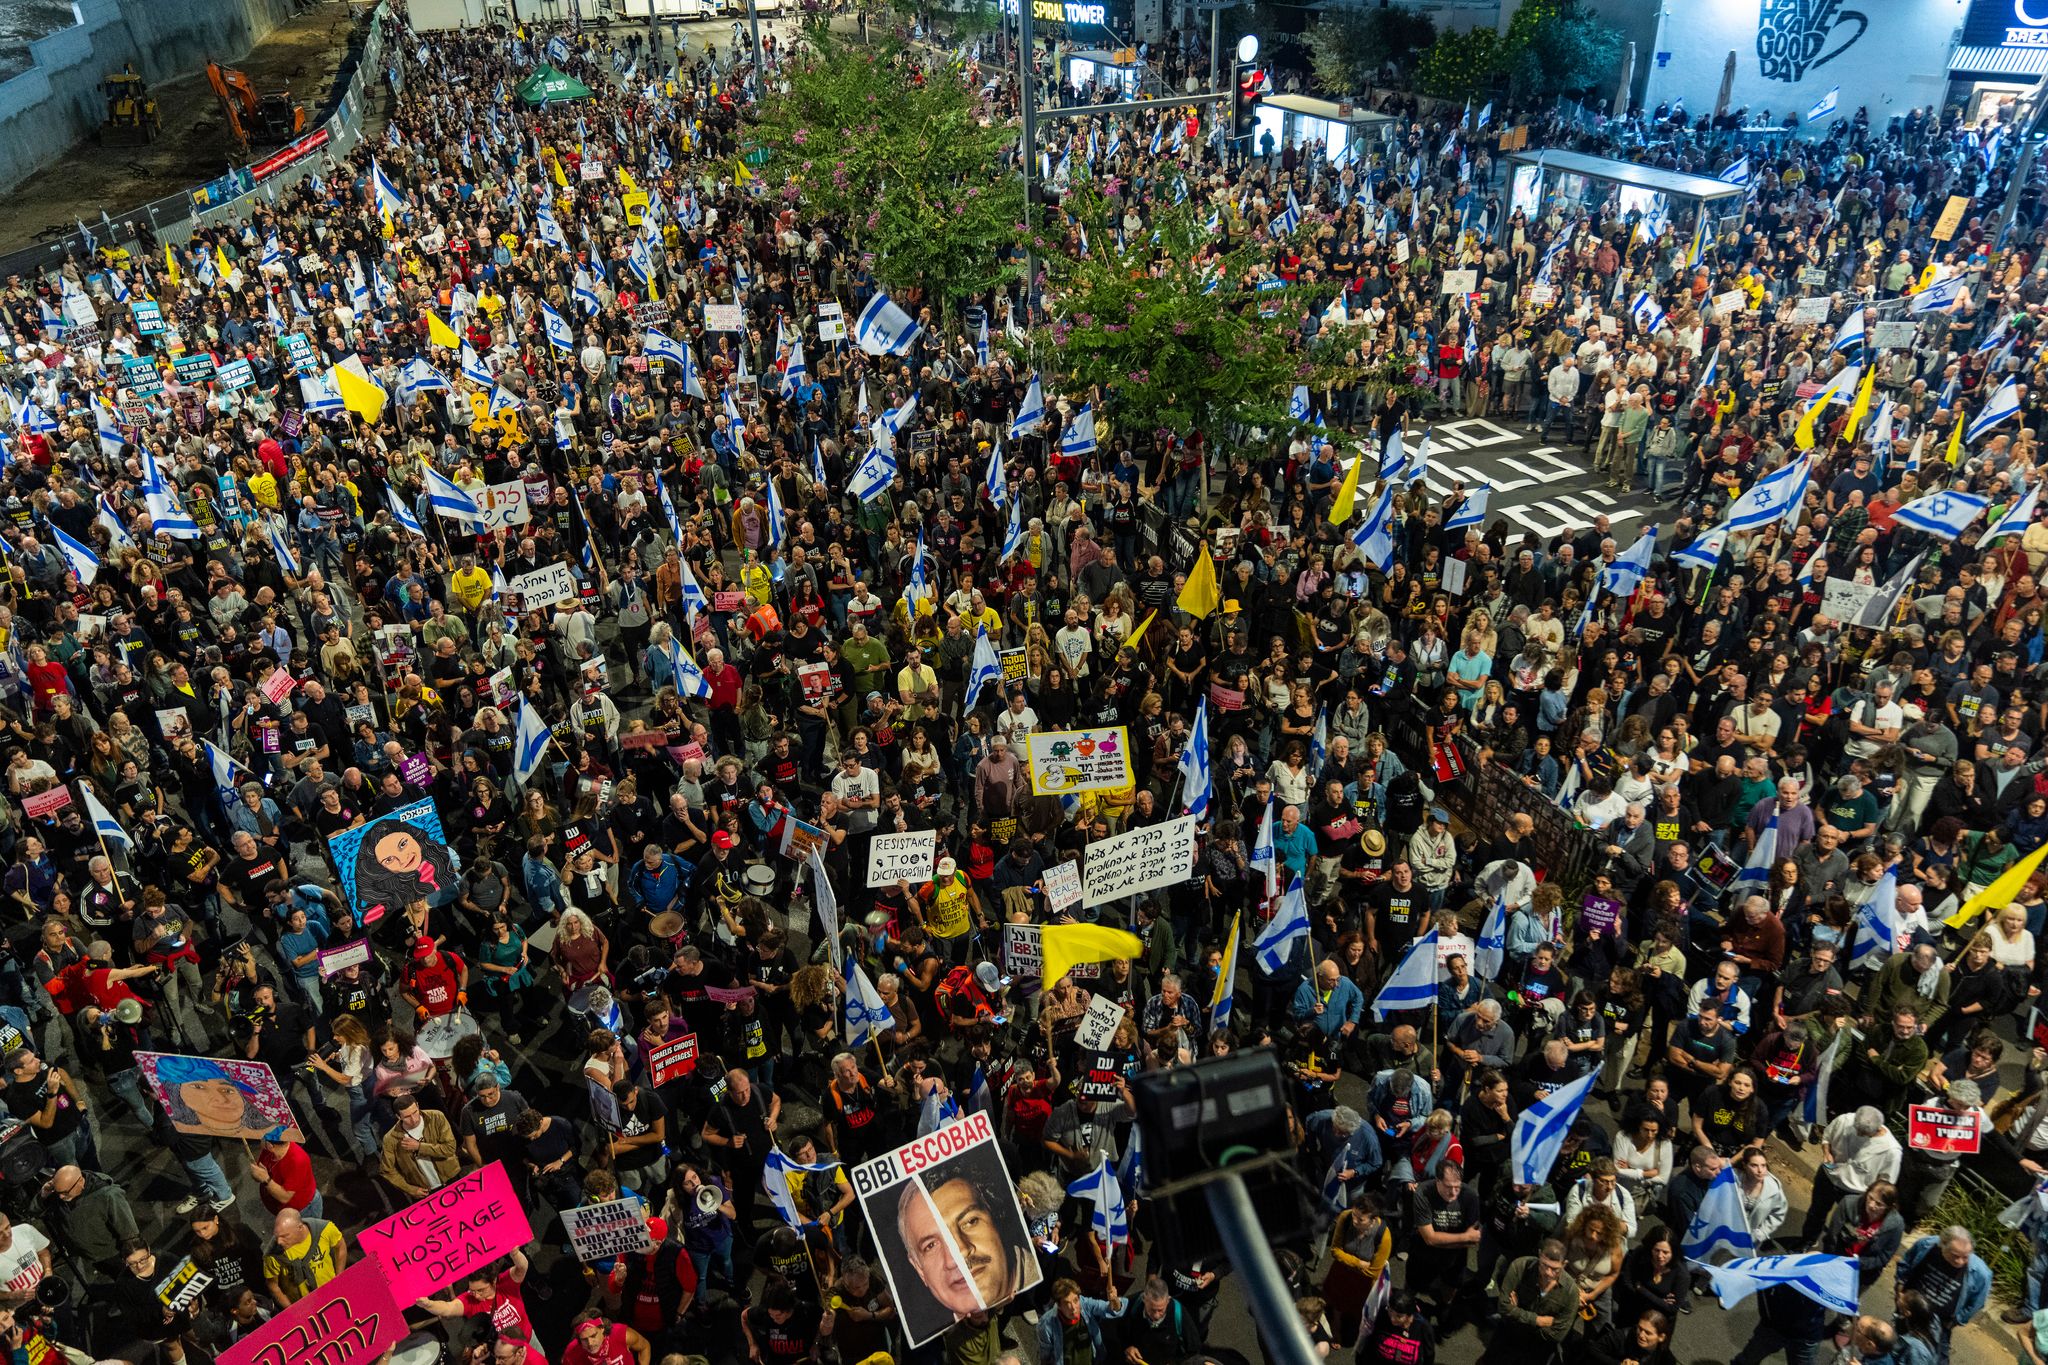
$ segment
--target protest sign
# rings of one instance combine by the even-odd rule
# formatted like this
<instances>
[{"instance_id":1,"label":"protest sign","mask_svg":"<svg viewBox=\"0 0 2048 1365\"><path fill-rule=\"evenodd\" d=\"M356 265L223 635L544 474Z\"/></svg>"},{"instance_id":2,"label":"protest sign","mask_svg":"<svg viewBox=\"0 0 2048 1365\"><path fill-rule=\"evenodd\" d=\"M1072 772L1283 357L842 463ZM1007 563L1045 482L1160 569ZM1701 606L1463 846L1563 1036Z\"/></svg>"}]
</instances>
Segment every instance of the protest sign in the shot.
<instances>
[{"instance_id":1,"label":"protest sign","mask_svg":"<svg viewBox=\"0 0 2048 1365\"><path fill-rule=\"evenodd\" d=\"M408 1333L403 1307L394 1297L378 1261L365 1257L230 1344L217 1355L218 1365L352 1365L377 1359L396 1346Z\"/></svg>"},{"instance_id":2,"label":"protest sign","mask_svg":"<svg viewBox=\"0 0 2048 1365\"><path fill-rule=\"evenodd\" d=\"M1075 1032L1075 1044L1084 1049L1099 1049L1108 1045L1126 1012L1122 1004L1104 995L1093 995Z\"/></svg>"},{"instance_id":3,"label":"protest sign","mask_svg":"<svg viewBox=\"0 0 2048 1365\"><path fill-rule=\"evenodd\" d=\"M1082 1066L1077 1076L1076 1093L1081 1098L1091 1099L1101 1103L1113 1103L1121 1100L1122 1088L1119 1082L1127 1080L1123 1054L1095 1049L1085 1055Z\"/></svg>"},{"instance_id":4,"label":"protest sign","mask_svg":"<svg viewBox=\"0 0 2048 1365\"><path fill-rule=\"evenodd\" d=\"M822 662L799 664L796 673L806 702L815 703L826 697L832 680L830 665Z\"/></svg>"},{"instance_id":5,"label":"protest sign","mask_svg":"<svg viewBox=\"0 0 2048 1365\"><path fill-rule=\"evenodd\" d=\"M367 939L360 939L333 949L319 951L318 957L318 970L321 978L328 978L350 967L365 964L370 960L370 950Z\"/></svg>"},{"instance_id":6,"label":"protest sign","mask_svg":"<svg viewBox=\"0 0 2048 1365\"><path fill-rule=\"evenodd\" d=\"M1934 1155L1976 1155L1982 1143L1982 1111L1973 1109L1959 1114L1940 1106L1912 1105L1909 1110L1909 1149Z\"/></svg>"},{"instance_id":7,"label":"protest sign","mask_svg":"<svg viewBox=\"0 0 2048 1365\"><path fill-rule=\"evenodd\" d=\"M124 362L122 381L134 394L144 397L153 396L162 392L163 384L161 375L152 359L136 358Z\"/></svg>"},{"instance_id":8,"label":"protest sign","mask_svg":"<svg viewBox=\"0 0 2048 1365\"><path fill-rule=\"evenodd\" d=\"M706 303L704 307L704 330L709 331L722 331L737 332L745 329L744 307L738 304L716 304Z\"/></svg>"},{"instance_id":9,"label":"protest sign","mask_svg":"<svg viewBox=\"0 0 2048 1365\"><path fill-rule=\"evenodd\" d=\"M23 802L24 813L31 819L41 819L50 817L73 803L69 787L61 785L26 798Z\"/></svg>"},{"instance_id":10,"label":"protest sign","mask_svg":"<svg viewBox=\"0 0 2048 1365\"><path fill-rule=\"evenodd\" d=\"M260 688L263 696L274 705L283 701L296 688L296 683L290 674L280 667L274 670L266 676Z\"/></svg>"},{"instance_id":11,"label":"protest sign","mask_svg":"<svg viewBox=\"0 0 2048 1365\"><path fill-rule=\"evenodd\" d=\"M1788 321L1793 325L1822 324L1828 320L1830 309L1830 299L1826 296L1803 298L1795 301Z\"/></svg>"},{"instance_id":12,"label":"protest sign","mask_svg":"<svg viewBox=\"0 0 2048 1365\"><path fill-rule=\"evenodd\" d=\"M1445 294L1467 294L1473 292L1477 287L1478 272L1474 269L1445 270L1442 275L1440 293Z\"/></svg>"},{"instance_id":13,"label":"protest sign","mask_svg":"<svg viewBox=\"0 0 2048 1365\"><path fill-rule=\"evenodd\" d=\"M1827 280L1827 272L1824 267L1816 266L1801 267L1797 275L1797 283L1802 286L1812 287L1823 286Z\"/></svg>"},{"instance_id":14,"label":"protest sign","mask_svg":"<svg viewBox=\"0 0 2048 1365\"><path fill-rule=\"evenodd\" d=\"M1185 816L1156 825L1142 827L1089 844L1085 849L1083 906L1089 907L1156 888L1179 884L1191 877L1195 854L1195 816Z\"/></svg>"},{"instance_id":15,"label":"protest sign","mask_svg":"<svg viewBox=\"0 0 2048 1365\"><path fill-rule=\"evenodd\" d=\"M871 1230L910 1346L923 1345L969 1315L995 1309L1040 1283L1043 1273L988 1115L976 1112L860 1166L850 1176Z\"/></svg>"},{"instance_id":16,"label":"protest sign","mask_svg":"<svg viewBox=\"0 0 2048 1365\"><path fill-rule=\"evenodd\" d=\"M1715 295L1711 301L1712 307L1716 315L1724 320L1744 310L1747 306L1749 295L1739 287Z\"/></svg>"},{"instance_id":17,"label":"protest sign","mask_svg":"<svg viewBox=\"0 0 2048 1365\"><path fill-rule=\"evenodd\" d=\"M711 594L712 610L718 612L735 612L744 611L746 606L746 593L741 590L716 590Z\"/></svg>"},{"instance_id":18,"label":"protest sign","mask_svg":"<svg viewBox=\"0 0 2048 1365\"><path fill-rule=\"evenodd\" d=\"M1855 620L1877 591L1876 586L1858 583L1851 580L1829 577L1824 584L1820 609L1821 614L1838 623Z\"/></svg>"},{"instance_id":19,"label":"protest sign","mask_svg":"<svg viewBox=\"0 0 2048 1365\"><path fill-rule=\"evenodd\" d=\"M1001 671L1001 683L1006 688L1012 684L1023 681L1026 675L1027 651L1021 647L999 651L998 658Z\"/></svg>"},{"instance_id":20,"label":"protest sign","mask_svg":"<svg viewBox=\"0 0 2048 1365\"><path fill-rule=\"evenodd\" d=\"M1212 710L1219 712L1234 712L1244 709L1247 695L1243 689L1228 687L1219 682L1211 682L1209 686L1209 702Z\"/></svg>"},{"instance_id":21,"label":"protest sign","mask_svg":"<svg viewBox=\"0 0 2048 1365\"><path fill-rule=\"evenodd\" d=\"M648 1051L647 1058L651 1081L656 1088L695 1071L697 1055L697 1036L693 1033L672 1038Z\"/></svg>"},{"instance_id":22,"label":"protest sign","mask_svg":"<svg viewBox=\"0 0 2048 1365\"><path fill-rule=\"evenodd\" d=\"M1004 971L1013 977L1037 979L1041 974L1043 964L1039 925L1011 924L1004 927L1003 961Z\"/></svg>"},{"instance_id":23,"label":"protest sign","mask_svg":"<svg viewBox=\"0 0 2048 1365\"><path fill-rule=\"evenodd\" d=\"M871 838L865 885L870 888L894 886L899 880L918 885L932 880L936 854L936 831L877 833Z\"/></svg>"},{"instance_id":24,"label":"protest sign","mask_svg":"<svg viewBox=\"0 0 2048 1365\"><path fill-rule=\"evenodd\" d=\"M375 925L384 914L453 886L457 875L438 811L430 798L397 809L368 823L332 835L328 840L330 855L344 894L364 925Z\"/></svg>"},{"instance_id":25,"label":"protest sign","mask_svg":"<svg viewBox=\"0 0 2048 1365\"><path fill-rule=\"evenodd\" d=\"M485 525L493 530L512 525L522 525L530 522L531 516L526 486L523 481L510 481L488 485L477 500L483 508Z\"/></svg>"},{"instance_id":26,"label":"protest sign","mask_svg":"<svg viewBox=\"0 0 2048 1365\"><path fill-rule=\"evenodd\" d=\"M1950 195L1931 234L1934 241L1947 241L1953 238L1965 214L1973 201L1968 195Z\"/></svg>"},{"instance_id":27,"label":"protest sign","mask_svg":"<svg viewBox=\"0 0 2048 1365\"><path fill-rule=\"evenodd\" d=\"M216 362L210 353L201 352L177 357L172 364L176 379L182 384L192 385L202 383L214 377L217 372Z\"/></svg>"},{"instance_id":28,"label":"protest sign","mask_svg":"<svg viewBox=\"0 0 2048 1365\"><path fill-rule=\"evenodd\" d=\"M487 1265L533 1238L528 1219L501 1162L493 1161L440 1187L395 1214L360 1231L359 1246L368 1257L380 1263L393 1296L406 1304L459 1281L470 1271Z\"/></svg>"},{"instance_id":29,"label":"protest sign","mask_svg":"<svg viewBox=\"0 0 2048 1365\"><path fill-rule=\"evenodd\" d=\"M1034 795L1062 795L1094 790L1115 790L1133 785L1125 726L1075 730L1034 731L1026 740L1028 777Z\"/></svg>"},{"instance_id":30,"label":"protest sign","mask_svg":"<svg viewBox=\"0 0 2048 1365\"><path fill-rule=\"evenodd\" d=\"M784 856L800 862L806 860L814 848L822 854L827 849L827 836L822 828L808 824L789 815L785 815L782 822L780 844L780 852Z\"/></svg>"},{"instance_id":31,"label":"protest sign","mask_svg":"<svg viewBox=\"0 0 2048 1365\"><path fill-rule=\"evenodd\" d=\"M1051 910L1056 913L1080 902L1083 893L1079 866L1071 860L1063 859L1048 866L1043 873L1043 886Z\"/></svg>"},{"instance_id":32,"label":"protest sign","mask_svg":"<svg viewBox=\"0 0 2048 1365\"><path fill-rule=\"evenodd\" d=\"M134 1053L137 1067L177 1131L198 1135L256 1140L275 1127L283 1126L290 1141L303 1142L303 1135L272 1069L264 1062L238 1058L216 1058L138 1051Z\"/></svg>"},{"instance_id":33,"label":"protest sign","mask_svg":"<svg viewBox=\"0 0 2048 1365\"><path fill-rule=\"evenodd\" d=\"M213 1282L213 1277L200 1271L190 1255L182 1258L169 1274L154 1286L155 1293L161 1305L174 1312L189 1307Z\"/></svg>"},{"instance_id":34,"label":"protest sign","mask_svg":"<svg viewBox=\"0 0 2048 1365\"><path fill-rule=\"evenodd\" d=\"M247 359L236 359L220 366L218 370L218 378L223 387L231 392L253 386L255 382L253 368Z\"/></svg>"},{"instance_id":35,"label":"protest sign","mask_svg":"<svg viewBox=\"0 0 2048 1365\"><path fill-rule=\"evenodd\" d=\"M558 562L540 569L521 574L509 581L507 585L509 593L520 597L527 608L541 608L561 602L573 600L579 595L575 578L567 563Z\"/></svg>"},{"instance_id":36,"label":"protest sign","mask_svg":"<svg viewBox=\"0 0 2048 1365\"><path fill-rule=\"evenodd\" d=\"M130 304L136 332L143 336L153 336L162 334L166 330L160 307L156 302L149 300L136 300Z\"/></svg>"},{"instance_id":37,"label":"protest sign","mask_svg":"<svg viewBox=\"0 0 2048 1365\"><path fill-rule=\"evenodd\" d=\"M654 1245L646 1225L646 1205L642 1200L620 1200L563 1210L561 1216L574 1253L579 1260L585 1262L648 1250Z\"/></svg>"},{"instance_id":38,"label":"protest sign","mask_svg":"<svg viewBox=\"0 0 2048 1365\"><path fill-rule=\"evenodd\" d=\"M1870 337L1873 348L1880 350L1910 348L1914 343L1919 324L1912 322L1887 322L1877 322L1871 329Z\"/></svg>"}]
</instances>

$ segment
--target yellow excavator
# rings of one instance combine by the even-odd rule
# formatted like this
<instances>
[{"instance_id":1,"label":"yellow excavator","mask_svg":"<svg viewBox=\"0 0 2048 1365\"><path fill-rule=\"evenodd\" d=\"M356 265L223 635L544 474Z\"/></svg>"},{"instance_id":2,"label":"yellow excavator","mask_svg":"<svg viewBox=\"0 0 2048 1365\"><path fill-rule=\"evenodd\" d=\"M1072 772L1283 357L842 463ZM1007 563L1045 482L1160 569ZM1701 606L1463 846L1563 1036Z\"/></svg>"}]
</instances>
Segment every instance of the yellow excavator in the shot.
<instances>
[{"instance_id":1,"label":"yellow excavator","mask_svg":"<svg viewBox=\"0 0 2048 1365\"><path fill-rule=\"evenodd\" d=\"M161 131L160 116L156 102L141 76L130 65L119 72L108 75L102 86L106 101L106 115L99 134L101 144L107 146L141 146L154 141Z\"/></svg>"},{"instance_id":2,"label":"yellow excavator","mask_svg":"<svg viewBox=\"0 0 2048 1365\"><path fill-rule=\"evenodd\" d=\"M265 95L259 93L253 80L244 72L209 60L207 67L208 79L221 102L234 140L245 152L252 144L277 145L289 142L304 132L307 126L307 115L303 105L293 99L288 89Z\"/></svg>"}]
</instances>

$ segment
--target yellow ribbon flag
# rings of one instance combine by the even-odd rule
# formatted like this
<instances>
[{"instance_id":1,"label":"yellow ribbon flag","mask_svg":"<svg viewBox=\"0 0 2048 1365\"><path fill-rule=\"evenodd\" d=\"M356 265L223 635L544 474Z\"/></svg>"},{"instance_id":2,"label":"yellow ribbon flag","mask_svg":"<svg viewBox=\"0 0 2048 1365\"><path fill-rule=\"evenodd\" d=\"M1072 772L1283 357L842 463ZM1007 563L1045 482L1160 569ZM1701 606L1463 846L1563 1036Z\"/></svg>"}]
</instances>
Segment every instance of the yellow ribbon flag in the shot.
<instances>
[{"instance_id":1,"label":"yellow ribbon flag","mask_svg":"<svg viewBox=\"0 0 2048 1365\"><path fill-rule=\"evenodd\" d=\"M1130 649L1136 649L1147 630L1158 614L1155 608L1125 641L1123 647Z\"/></svg>"},{"instance_id":2,"label":"yellow ribbon flag","mask_svg":"<svg viewBox=\"0 0 2048 1365\"><path fill-rule=\"evenodd\" d=\"M2013 903L2048 854L2048 842L2011 865L1982 891L1968 898L1959 909L1945 920L1946 926L1962 929L1982 910L1988 907L2001 909Z\"/></svg>"},{"instance_id":3,"label":"yellow ribbon flag","mask_svg":"<svg viewBox=\"0 0 2048 1365\"><path fill-rule=\"evenodd\" d=\"M1042 983L1049 988L1079 963L1100 962L1119 958L1136 959L1144 954L1144 945L1136 935L1127 931L1095 925L1077 924L1073 925L1048 925L1041 928Z\"/></svg>"},{"instance_id":4,"label":"yellow ribbon flag","mask_svg":"<svg viewBox=\"0 0 2048 1365\"><path fill-rule=\"evenodd\" d=\"M1859 425L1868 412L1873 394L1876 366L1872 364L1867 367L1843 431L1843 440L1853 442Z\"/></svg>"},{"instance_id":5,"label":"yellow ribbon flag","mask_svg":"<svg viewBox=\"0 0 2048 1365\"><path fill-rule=\"evenodd\" d=\"M1952 466L1956 466L1959 461L1965 429L1961 411L1957 410L1953 419L1953 429L1944 458Z\"/></svg>"},{"instance_id":6,"label":"yellow ribbon flag","mask_svg":"<svg viewBox=\"0 0 2048 1365\"><path fill-rule=\"evenodd\" d=\"M431 344L457 351L460 347L460 339L449 324L444 321L431 309L426 309L425 314Z\"/></svg>"},{"instance_id":7,"label":"yellow ribbon flag","mask_svg":"<svg viewBox=\"0 0 2048 1365\"><path fill-rule=\"evenodd\" d=\"M1190 571L1177 601L1179 609L1199 619L1215 611L1221 603L1220 590L1212 557L1205 546L1198 552L1196 563Z\"/></svg>"},{"instance_id":8,"label":"yellow ribbon flag","mask_svg":"<svg viewBox=\"0 0 2048 1365\"><path fill-rule=\"evenodd\" d=\"M1923 270L1917 281L1909 292L1917 293L1929 287L1935 282L1938 269L1936 263L1930 261Z\"/></svg>"},{"instance_id":9,"label":"yellow ribbon flag","mask_svg":"<svg viewBox=\"0 0 2048 1365\"><path fill-rule=\"evenodd\" d=\"M167 243L164 248L166 274L171 285L176 288L181 285L181 275L172 246Z\"/></svg>"},{"instance_id":10,"label":"yellow ribbon flag","mask_svg":"<svg viewBox=\"0 0 2048 1365\"><path fill-rule=\"evenodd\" d=\"M331 375L345 408L372 423L377 421L388 398L387 391L370 378L359 356L353 354L332 368Z\"/></svg>"},{"instance_id":11,"label":"yellow ribbon flag","mask_svg":"<svg viewBox=\"0 0 2048 1365\"><path fill-rule=\"evenodd\" d=\"M1328 520L1332 526L1342 527L1354 516L1356 495L1360 479L1361 470L1365 462L1361 454L1354 459L1346 474L1333 502Z\"/></svg>"}]
</instances>

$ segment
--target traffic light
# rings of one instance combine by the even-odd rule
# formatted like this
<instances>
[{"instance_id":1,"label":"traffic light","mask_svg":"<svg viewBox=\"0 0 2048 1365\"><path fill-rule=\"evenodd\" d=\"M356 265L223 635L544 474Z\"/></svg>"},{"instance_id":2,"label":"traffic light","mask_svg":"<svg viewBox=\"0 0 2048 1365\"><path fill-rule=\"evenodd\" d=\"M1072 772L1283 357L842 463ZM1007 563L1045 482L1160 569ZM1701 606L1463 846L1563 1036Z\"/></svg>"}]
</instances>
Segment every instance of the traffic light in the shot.
<instances>
[{"instance_id":1,"label":"traffic light","mask_svg":"<svg viewBox=\"0 0 2048 1365\"><path fill-rule=\"evenodd\" d=\"M1231 134L1235 140L1249 139L1255 131L1257 105L1262 96L1270 90L1270 79L1263 65L1255 61L1244 61L1237 64L1233 100Z\"/></svg>"}]
</instances>

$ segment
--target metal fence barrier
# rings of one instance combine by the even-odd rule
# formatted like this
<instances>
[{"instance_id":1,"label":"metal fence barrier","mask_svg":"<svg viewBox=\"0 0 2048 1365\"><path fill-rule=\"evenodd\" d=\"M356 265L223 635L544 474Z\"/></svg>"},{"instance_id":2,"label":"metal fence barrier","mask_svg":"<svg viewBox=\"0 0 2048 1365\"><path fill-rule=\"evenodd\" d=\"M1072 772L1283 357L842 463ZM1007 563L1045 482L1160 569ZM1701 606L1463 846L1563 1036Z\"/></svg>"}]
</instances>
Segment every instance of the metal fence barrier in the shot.
<instances>
[{"instance_id":1,"label":"metal fence barrier","mask_svg":"<svg viewBox=\"0 0 2048 1365\"><path fill-rule=\"evenodd\" d=\"M360 140L363 119L386 72L380 68L389 44L386 32L391 20L389 0L379 0L360 45L349 52L337 74L334 92L322 106L312 132L215 180L117 214L102 214L98 226L86 224L91 243L77 229L50 240L0 256L0 279L43 275L61 268L68 259L88 257L95 246L139 241L184 242L201 228L236 215L260 195L269 198L320 170L327 157L343 155Z\"/></svg>"}]
</instances>

